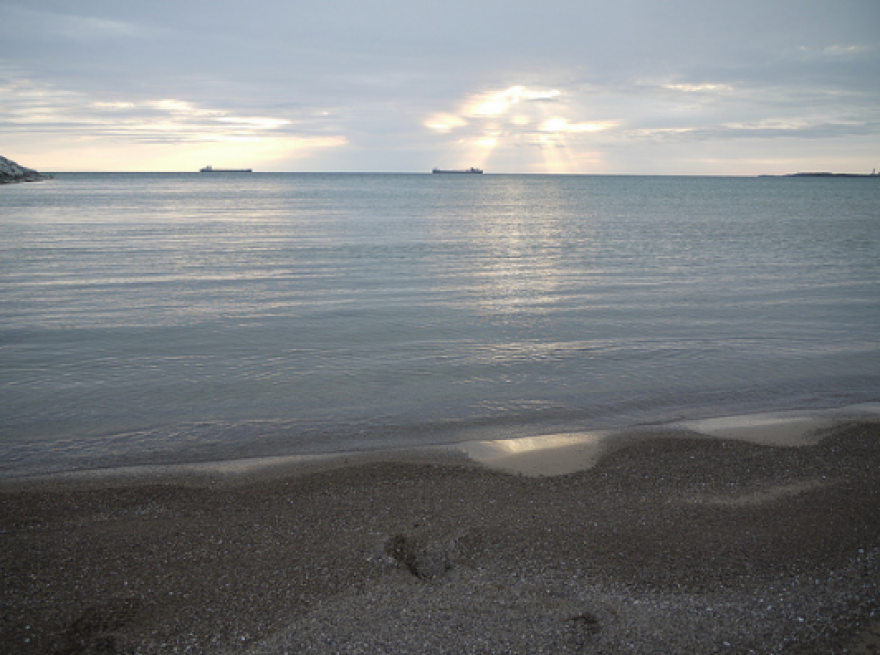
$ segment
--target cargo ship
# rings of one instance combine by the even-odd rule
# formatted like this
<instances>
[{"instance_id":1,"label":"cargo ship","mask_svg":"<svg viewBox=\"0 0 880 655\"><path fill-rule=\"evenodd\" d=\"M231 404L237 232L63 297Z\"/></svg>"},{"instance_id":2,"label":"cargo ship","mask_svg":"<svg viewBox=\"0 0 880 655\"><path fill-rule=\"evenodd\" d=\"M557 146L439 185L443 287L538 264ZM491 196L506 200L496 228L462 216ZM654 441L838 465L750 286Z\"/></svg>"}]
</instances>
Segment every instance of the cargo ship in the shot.
<instances>
[{"instance_id":1,"label":"cargo ship","mask_svg":"<svg viewBox=\"0 0 880 655\"><path fill-rule=\"evenodd\" d=\"M216 169L209 165L199 170L202 173L251 173L253 169Z\"/></svg>"},{"instance_id":2,"label":"cargo ship","mask_svg":"<svg viewBox=\"0 0 880 655\"><path fill-rule=\"evenodd\" d=\"M435 168L432 171L433 174L483 174L483 170L476 168L472 167L465 170L447 170Z\"/></svg>"}]
</instances>

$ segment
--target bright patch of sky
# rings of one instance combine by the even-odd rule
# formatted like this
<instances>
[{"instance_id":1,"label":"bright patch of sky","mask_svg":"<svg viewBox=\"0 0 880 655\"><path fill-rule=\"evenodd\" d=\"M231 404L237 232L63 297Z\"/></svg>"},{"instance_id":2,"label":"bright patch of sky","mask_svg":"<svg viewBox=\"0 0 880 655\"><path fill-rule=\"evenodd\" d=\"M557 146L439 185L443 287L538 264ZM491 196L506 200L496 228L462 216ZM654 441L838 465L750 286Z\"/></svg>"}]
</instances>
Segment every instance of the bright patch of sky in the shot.
<instances>
[{"instance_id":1,"label":"bright patch of sky","mask_svg":"<svg viewBox=\"0 0 880 655\"><path fill-rule=\"evenodd\" d=\"M483 167L487 172L671 174L749 174L820 170L866 172L880 166L880 4L875 0L671 1L621 0L615 3L519 0L376 2L341 0L313 3L266 0L257 7L229 0L122 3L113 0L45 1L1 0L0 17L0 154L41 170L194 170L207 164L287 171L428 171L433 167Z\"/></svg>"}]
</instances>

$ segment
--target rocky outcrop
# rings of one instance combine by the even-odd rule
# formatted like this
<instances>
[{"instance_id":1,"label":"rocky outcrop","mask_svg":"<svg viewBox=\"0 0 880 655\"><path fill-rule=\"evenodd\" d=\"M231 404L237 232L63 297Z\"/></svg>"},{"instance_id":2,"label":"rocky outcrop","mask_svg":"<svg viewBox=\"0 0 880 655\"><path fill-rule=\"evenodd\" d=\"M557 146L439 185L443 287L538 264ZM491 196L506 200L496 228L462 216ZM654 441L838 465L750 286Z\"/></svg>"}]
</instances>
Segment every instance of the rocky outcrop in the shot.
<instances>
[{"instance_id":1,"label":"rocky outcrop","mask_svg":"<svg viewBox=\"0 0 880 655\"><path fill-rule=\"evenodd\" d=\"M32 169L26 168L4 157L0 156L0 184L10 183L42 181L49 179L53 179L51 175L42 174Z\"/></svg>"}]
</instances>

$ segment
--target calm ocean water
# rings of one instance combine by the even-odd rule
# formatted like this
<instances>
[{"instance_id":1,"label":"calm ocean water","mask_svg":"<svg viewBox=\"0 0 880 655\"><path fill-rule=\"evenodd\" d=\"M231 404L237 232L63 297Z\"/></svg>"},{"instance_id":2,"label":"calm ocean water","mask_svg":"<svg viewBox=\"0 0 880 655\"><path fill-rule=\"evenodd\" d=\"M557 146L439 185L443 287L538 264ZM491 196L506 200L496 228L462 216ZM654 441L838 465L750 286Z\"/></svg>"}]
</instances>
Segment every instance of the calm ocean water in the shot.
<instances>
[{"instance_id":1,"label":"calm ocean water","mask_svg":"<svg viewBox=\"0 0 880 655\"><path fill-rule=\"evenodd\" d=\"M617 427L760 411L829 408L880 400L880 183L876 179L284 174L61 174L52 182L0 187L0 476L127 464L199 461L268 455L334 452Z\"/></svg>"}]
</instances>

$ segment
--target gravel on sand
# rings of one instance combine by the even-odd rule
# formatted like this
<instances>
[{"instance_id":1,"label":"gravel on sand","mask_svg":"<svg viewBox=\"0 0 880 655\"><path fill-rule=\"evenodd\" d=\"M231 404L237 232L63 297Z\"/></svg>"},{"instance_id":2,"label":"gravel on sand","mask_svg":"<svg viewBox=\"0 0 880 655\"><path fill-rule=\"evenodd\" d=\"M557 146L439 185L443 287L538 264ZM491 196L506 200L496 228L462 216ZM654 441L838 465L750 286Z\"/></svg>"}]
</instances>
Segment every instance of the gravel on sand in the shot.
<instances>
[{"instance_id":1,"label":"gravel on sand","mask_svg":"<svg viewBox=\"0 0 880 655\"><path fill-rule=\"evenodd\" d=\"M880 424L838 424L816 445L782 448L675 433L629 440L588 470L557 477L525 477L480 467L461 457L426 461L364 461L245 481L174 481L85 485L50 483L0 487L0 550L4 579L0 653L840 653L873 652L880 616Z\"/></svg>"}]
</instances>

